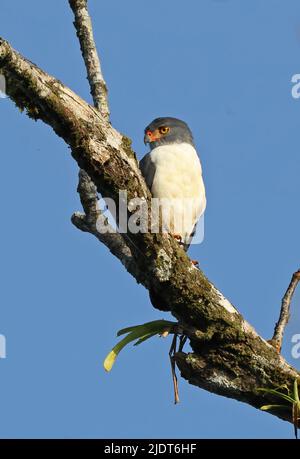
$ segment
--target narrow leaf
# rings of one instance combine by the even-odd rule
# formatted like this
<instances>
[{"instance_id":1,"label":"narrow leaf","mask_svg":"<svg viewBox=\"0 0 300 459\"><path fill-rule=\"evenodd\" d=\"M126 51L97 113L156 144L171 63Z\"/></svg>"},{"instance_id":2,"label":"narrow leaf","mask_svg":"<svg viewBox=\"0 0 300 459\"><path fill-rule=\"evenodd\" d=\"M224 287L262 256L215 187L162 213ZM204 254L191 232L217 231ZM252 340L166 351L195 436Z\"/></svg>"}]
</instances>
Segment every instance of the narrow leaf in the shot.
<instances>
[{"instance_id":1,"label":"narrow leaf","mask_svg":"<svg viewBox=\"0 0 300 459\"><path fill-rule=\"evenodd\" d=\"M143 328L148 331L152 331L158 333L162 332L165 328L169 328L174 326L178 324L175 322L168 321L164 320L157 320L155 321L151 321L144 324L129 327L122 329L118 331L117 336L136 330L140 330Z\"/></svg>"},{"instance_id":2,"label":"narrow leaf","mask_svg":"<svg viewBox=\"0 0 300 459\"><path fill-rule=\"evenodd\" d=\"M103 364L106 371L111 371L117 357L121 350L128 344L133 341L138 340L134 345L138 345L155 335L160 334L167 330L171 330L178 323L164 320L156 320L143 324L129 327L122 329L118 331L117 336L119 336L128 333L120 342L116 344L106 357Z\"/></svg>"},{"instance_id":3,"label":"narrow leaf","mask_svg":"<svg viewBox=\"0 0 300 459\"><path fill-rule=\"evenodd\" d=\"M136 346L147 340L152 337L158 334L156 333L151 333L147 334L142 337L135 343L134 342L134 346Z\"/></svg>"},{"instance_id":4,"label":"narrow leaf","mask_svg":"<svg viewBox=\"0 0 300 459\"><path fill-rule=\"evenodd\" d=\"M296 403L299 403L299 397L298 388L298 384L297 377L294 382L293 391L293 396Z\"/></svg>"},{"instance_id":5,"label":"narrow leaf","mask_svg":"<svg viewBox=\"0 0 300 459\"><path fill-rule=\"evenodd\" d=\"M121 350L129 343L139 338L139 337L136 333L132 332L124 338L118 343L116 344L107 356L104 361L104 367L107 372L109 372L112 368L113 364L114 364L117 357Z\"/></svg>"},{"instance_id":6,"label":"narrow leaf","mask_svg":"<svg viewBox=\"0 0 300 459\"><path fill-rule=\"evenodd\" d=\"M104 368L107 372L111 371L113 365L116 359L117 355L113 350L107 355L107 356L104 361L103 366L104 364Z\"/></svg>"},{"instance_id":7,"label":"narrow leaf","mask_svg":"<svg viewBox=\"0 0 300 459\"><path fill-rule=\"evenodd\" d=\"M288 406L284 405L265 405L259 408L262 409L260 410L267 411L273 409L283 409L288 410L289 408Z\"/></svg>"},{"instance_id":8,"label":"narrow leaf","mask_svg":"<svg viewBox=\"0 0 300 459\"><path fill-rule=\"evenodd\" d=\"M121 336L122 335L130 332L140 328L141 327L143 327L143 325L139 325L135 326L132 326L122 329L117 332L117 336Z\"/></svg>"},{"instance_id":9,"label":"narrow leaf","mask_svg":"<svg viewBox=\"0 0 300 459\"><path fill-rule=\"evenodd\" d=\"M258 391L262 391L276 396L281 398L289 402L290 403L294 403L294 402L293 398L289 396L274 389L260 388L259 387Z\"/></svg>"}]
</instances>

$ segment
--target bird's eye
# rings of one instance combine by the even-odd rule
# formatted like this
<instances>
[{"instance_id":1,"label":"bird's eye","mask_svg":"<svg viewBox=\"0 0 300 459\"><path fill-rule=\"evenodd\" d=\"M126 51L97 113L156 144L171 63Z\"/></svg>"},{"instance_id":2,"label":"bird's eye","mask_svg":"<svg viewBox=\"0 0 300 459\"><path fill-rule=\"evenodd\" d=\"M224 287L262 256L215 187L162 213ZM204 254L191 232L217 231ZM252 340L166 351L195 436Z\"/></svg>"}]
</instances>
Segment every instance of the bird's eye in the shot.
<instances>
[{"instance_id":1,"label":"bird's eye","mask_svg":"<svg viewBox=\"0 0 300 459\"><path fill-rule=\"evenodd\" d=\"M160 126L159 131L161 134L165 134L169 132L170 130L170 128L168 127L161 127Z\"/></svg>"}]
</instances>

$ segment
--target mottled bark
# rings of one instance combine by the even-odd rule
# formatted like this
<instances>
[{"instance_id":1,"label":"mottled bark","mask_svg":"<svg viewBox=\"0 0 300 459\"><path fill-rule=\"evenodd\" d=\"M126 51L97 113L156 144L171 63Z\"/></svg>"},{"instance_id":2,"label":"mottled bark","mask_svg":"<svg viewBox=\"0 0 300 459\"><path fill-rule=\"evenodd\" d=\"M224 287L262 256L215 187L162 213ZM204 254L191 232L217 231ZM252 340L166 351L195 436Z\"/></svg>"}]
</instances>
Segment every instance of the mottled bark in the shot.
<instances>
[{"instance_id":1,"label":"mottled bark","mask_svg":"<svg viewBox=\"0 0 300 459\"><path fill-rule=\"evenodd\" d=\"M193 384L210 391L248 403L256 407L277 401L270 395L265 395L256 390L261 387L274 387L284 383L291 387L294 380L300 374L286 362L267 341L260 337L231 304L214 286L205 276L203 272L193 267L187 255L174 239L167 235L147 234L130 234L126 240L135 268L131 272L136 280L148 288L154 289L164 304L169 304L171 313L177 318L184 332L189 338L193 352L189 354L181 352L175 355L176 361L183 377ZM6 41L0 39L0 70L6 77L8 96L20 107L27 110L29 117L43 120L71 147L72 155L77 162L89 175L102 195L113 199L118 203L118 190L127 190L129 198L138 197L144 198L148 203L150 194L140 173L134 153L131 149L129 139L115 130L101 114L57 80L44 72L14 51ZM291 421L290 413L274 412L272 414ZM125 264L122 254L118 252L114 254Z\"/></svg>"}]
</instances>

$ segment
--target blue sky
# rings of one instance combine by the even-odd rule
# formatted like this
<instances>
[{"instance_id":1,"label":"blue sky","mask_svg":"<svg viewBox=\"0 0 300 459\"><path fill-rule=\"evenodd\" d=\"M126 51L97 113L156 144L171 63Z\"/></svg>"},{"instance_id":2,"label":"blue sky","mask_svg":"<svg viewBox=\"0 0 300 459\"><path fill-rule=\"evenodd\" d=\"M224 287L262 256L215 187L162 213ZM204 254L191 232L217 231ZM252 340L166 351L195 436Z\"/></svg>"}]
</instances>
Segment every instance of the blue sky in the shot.
<instances>
[{"instance_id":1,"label":"blue sky","mask_svg":"<svg viewBox=\"0 0 300 459\"><path fill-rule=\"evenodd\" d=\"M203 165L208 201L205 224L206 235L203 243L192 247L191 256L198 259L206 274L265 338L270 338L278 315L280 301L293 271L299 267L299 201L300 101L291 97L291 76L300 72L300 5L298 0L272 0L244 2L237 0L166 0L90 1L95 35L108 85L113 125L132 138L138 158L144 155L143 129L154 117L170 115L184 119L192 128ZM0 259L1 290L0 331L7 339L7 358L0 361L0 437L123 438L292 438L291 426L244 404L208 393L179 380L181 404L174 407L168 355L169 341L156 338L137 348L125 349L111 373L106 375L102 368L103 358L116 341L115 334L122 327L169 316L151 308L146 291L136 283L94 238L75 229L70 222L71 213L81 208L77 194L77 168L66 145L47 126L29 119L8 100L0 100L2 174L0 182L1 222ZM55 0L51 2L1 0L0 34L25 56L62 81L87 100L91 99L67 1ZM300 296L299 292L295 295L290 328L300 332L295 325ZM289 333L284 348L285 357L299 369L300 362L292 359Z\"/></svg>"}]
</instances>

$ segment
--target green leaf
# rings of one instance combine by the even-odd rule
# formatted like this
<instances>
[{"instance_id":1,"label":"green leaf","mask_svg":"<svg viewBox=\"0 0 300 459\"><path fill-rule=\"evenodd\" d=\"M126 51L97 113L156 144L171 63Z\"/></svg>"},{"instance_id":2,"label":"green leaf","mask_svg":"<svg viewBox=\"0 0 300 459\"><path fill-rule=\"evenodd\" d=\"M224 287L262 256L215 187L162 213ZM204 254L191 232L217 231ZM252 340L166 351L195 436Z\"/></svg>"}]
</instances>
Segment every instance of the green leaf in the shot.
<instances>
[{"instance_id":1,"label":"green leaf","mask_svg":"<svg viewBox=\"0 0 300 459\"><path fill-rule=\"evenodd\" d=\"M164 320L157 320L155 321L151 321L144 324L129 327L122 329L118 331L117 336L128 333L132 331L145 329L146 330L150 332L151 331L157 333L163 332L164 330L165 329L174 327L178 323Z\"/></svg>"},{"instance_id":2,"label":"green leaf","mask_svg":"<svg viewBox=\"0 0 300 459\"><path fill-rule=\"evenodd\" d=\"M140 344L150 338L158 334L156 333L150 333L146 335L145 335L139 339L135 344L134 342L134 346L136 346Z\"/></svg>"},{"instance_id":3,"label":"green leaf","mask_svg":"<svg viewBox=\"0 0 300 459\"><path fill-rule=\"evenodd\" d=\"M287 395L276 390L275 389L259 388L258 391L261 391L274 395L287 401L290 403L294 403L294 399L288 395Z\"/></svg>"},{"instance_id":4,"label":"green leaf","mask_svg":"<svg viewBox=\"0 0 300 459\"><path fill-rule=\"evenodd\" d=\"M137 329L143 326L144 325L136 325L138 326L133 326L122 329L117 332L117 336L120 336L124 334L128 333Z\"/></svg>"},{"instance_id":5,"label":"green leaf","mask_svg":"<svg viewBox=\"0 0 300 459\"><path fill-rule=\"evenodd\" d=\"M114 351L113 349L106 357L103 364L104 365L104 369L108 372L111 371L113 365L116 359L117 355Z\"/></svg>"},{"instance_id":6,"label":"green leaf","mask_svg":"<svg viewBox=\"0 0 300 459\"><path fill-rule=\"evenodd\" d=\"M290 408L286 405L265 405L259 408L264 411L265 411L273 409L284 409L286 410Z\"/></svg>"},{"instance_id":7,"label":"green leaf","mask_svg":"<svg viewBox=\"0 0 300 459\"><path fill-rule=\"evenodd\" d=\"M120 342L116 344L106 357L103 364L106 371L109 372L112 368L118 355L123 348L128 344L133 341L138 340L134 345L138 345L155 335L160 334L167 330L171 331L177 323L164 320L156 320L140 325L133 326L122 329L118 331L117 336L119 336L128 333Z\"/></svg>"},{"instance_id":8,"label":"green leaf","mask_svg":"<svg viewBox=\"0 0 300 459\"><path fill-rule=\"evenodd\" d=\"M112 349L107 356L104 361L104 367L107 372L111 371L113 364L114 364L117 357L121 350L129 343L134 340L138 338L138 336L136 336L136 333L132 332L124 338L118 343Z\"/></svg>"},{"instance_id":9,"label":"green leaf","mask_svg":"<svg viewBox=\"0 0 300 459\"><path fill-rule=\"evenodd\" d=\"M291 406L287 405L264 405L259 409L266 411L273 409L291 409L292 413L291 415L294 428L295 437L298 438L298 426L300 418L300 404L298 388L298 377L294 381L293 388L292 397L286 385L279 387L282 388L287 389L288 395L279 391L279 390L275 389L259 388L258 391L262 391L273 395L278 397L286 401L288 401Z\"/></svg>"},{"instance_id":10,"label":"green leaf","mask_svg":"<svg viewBox=\"0 0 300 459\"><path fill-rule=\"evenodd\" d=\"M299 399L298 388L298 384L297 377L294 382L293 389L293 396L296 403L299 403L300 402Z\"/></svg>"}]
</instances>

